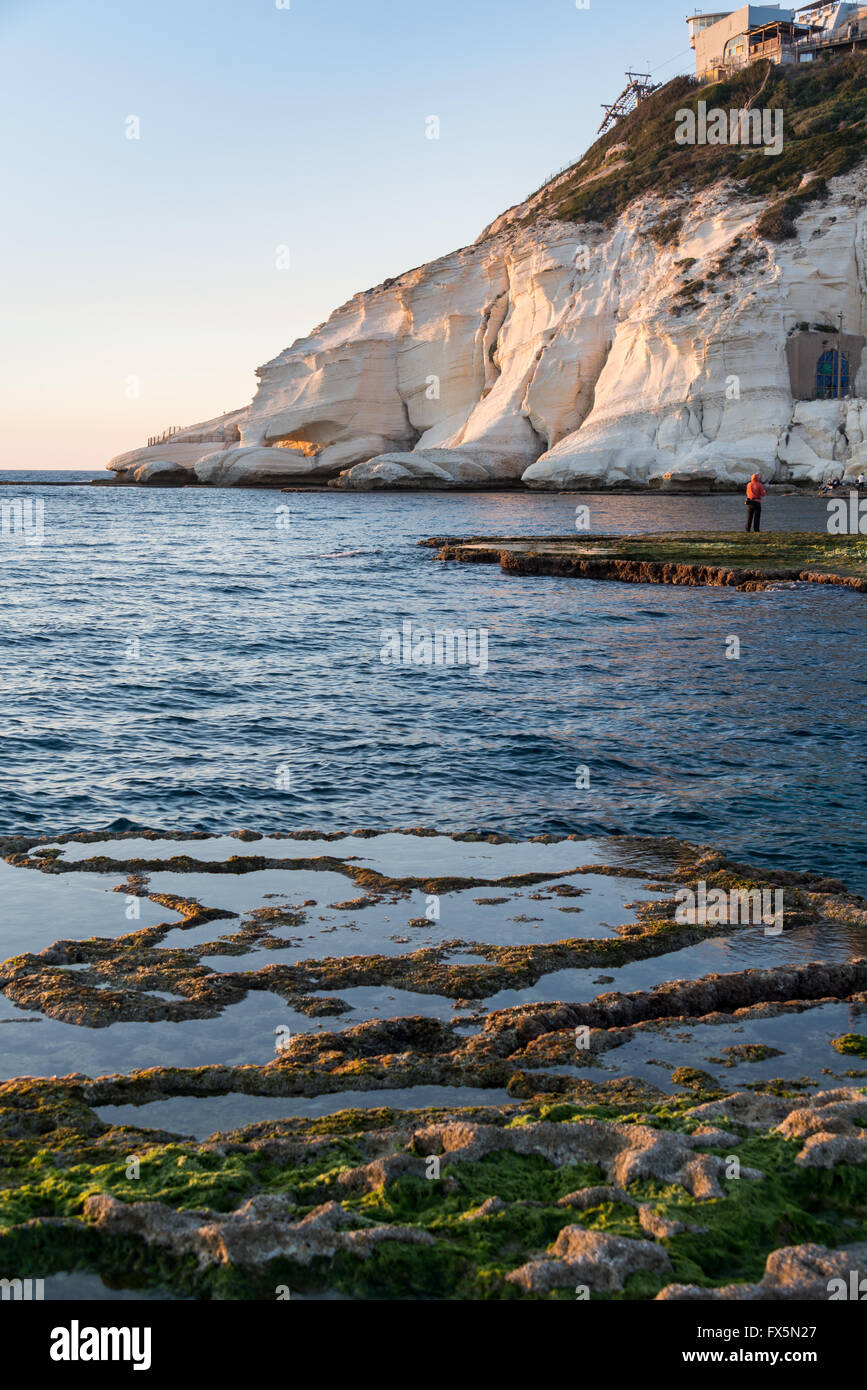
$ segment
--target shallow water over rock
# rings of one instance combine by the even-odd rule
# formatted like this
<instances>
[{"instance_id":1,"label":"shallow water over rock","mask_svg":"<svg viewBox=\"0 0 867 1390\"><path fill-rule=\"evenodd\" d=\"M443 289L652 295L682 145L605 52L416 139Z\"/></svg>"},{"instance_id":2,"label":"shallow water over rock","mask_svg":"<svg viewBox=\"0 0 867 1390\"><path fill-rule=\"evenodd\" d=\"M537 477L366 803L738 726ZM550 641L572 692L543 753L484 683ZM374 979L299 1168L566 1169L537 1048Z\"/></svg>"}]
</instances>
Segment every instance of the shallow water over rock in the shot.
<instances>
[{"instance_id":1,"label":"shallow water over rock","mask_svg":"<svg viewBox=\"0 0 867 1390\"><path fill-rule=\"evenodd\" d=\"M181 913L146 899L130 900L125 894L114 891L123 881L123 875L93 875L81 873L49 876L40 872L15 867L0 859L0 900L2 907L0 918L0 961L24 951L38 951L60 938L81 939L92 936L116 936L137 928L181 921Z\"/></svg>"},{"instance_id":2,"label":"shallow water over rock","mask_svg":"<svg viewBox=\"0 0 867 1390\"><path fill-rule=\"evenodd\" d=\"M343 836L332 853L255 858L206 856L155 854L165 841L108 839L94 856L59 861L43 848L3 866L20 900L97 904L98 935L83 934L84 910L56 918L77 928L51 943L42 922L29 950L0 963L0 1081L0 1125L29 1156L28 1185L0 1184L0 1214L25 1243L37 1229L53 1298L203 1297L272 1297L287 1268L302 1298L396 1295L389 1246L400 1260L466 1249L467 1222L496 1245L498 1290L534 1292L537 1277L575 1278L558 1254L603 1240L601 1286L611 1288L612 1260L653 1272L652 1291L672 1283L671 1242L703 1226L709 1203L737 1227L740 1182L728 1182L733 1153L750 1137L744 1180L770 1198L760 1246L770 1259L778 1244L774 1184L785 1179L802 1191L805 1169L846 1166L854 1192L840 1208L849 1233L860 1231L859 1180L867 1115L867 907L838 883L809 874L768 876L711 848L670 839L488 846L441 835ZM675 910L680 887L707 879L737 891L783 884L783 927L681 920ZM807 1233L826 1242L837 1237L825 1195ZM400 1275L400 1295L429 1296L429 1273ZM711 1279L714 1263L691 1252L689 1270ZM82 1276L71 1273L82 1236L89 1242ZM735 1252L730 1257L735 1276L757 1272ZM106 917L116 899L133 917ZM647 1201L648 1177L665 1197ZM796 1142L780 1148L781 1125ZM61 1164L51 1134L63 1135ZM447 1279L434 1296L453 1295Z\"/></svg>"},{"instance_id":3,"label":"shallow water over rock","mask_svg":"<svg viewBox=\"0 0 867 1390\"><path fill-rule=\"evenodd\" d=\"M290 1117L313 1117L329 1115L347 1109L376 1109L382 1107L407 1110L431 1106L494 1106L508 1104L511 1098L505 1090L485 1090L469 1087L418 1086L414 1088L350 1091L317 1097L281 1097L234 1094L204 1098L175 1097L138 1106L124 1105L97 1107L96 1112L106 1123L167 1130L203 1139L218 1132L235 1130L254 1123L280 1120Z\"/></svg>"},{"instance_id":4,"label":"shallow water over rock","mask_svg":"<svg viewBox=\"0 0 867 1390\"><path fill-rule=\"evenodd\" d=\"M213 872L145 869L137 891L219 911L218 918L185 925L180 912L146 898L111 894L135 861L163 859L166 841L113 838L92 846L72 842L64 848L64 862L82 864L94 854L73 856L69 851L93 850L120 867L110 872L58 871L56 860L42 861L51 872L0 865L25 906L29 896L98 903L98 937L128 936L160 922L168 926L148 948L171 962L173 952L181 950L193 971L203 968L242 990L213 1017L147 1022L135 1018L135 995L100 1027L81 1026L65 1018L30 1012L0 992L0 1024L4 1045L0 1058L0 1075L56 1075L60 1065L92 1075L153 1066L258 1063L274 1060L278 1039L354 1026L365 1021L413 1014L455 1022L468 1010L482 1014L491 1005L477 996L471 1005L435 991L422 993L409 982L357 984L341 987L318 982L317 960L358 959L363 973L368 957L402 958L420 950L439 951L445 966L485 967L491 951L526 945L536 948L562 941L617 941L618 930L636 923L640 907L663 899L665 893L620 866L645 861L657 870L670 861L670 852L616 840L578 844L569 840L548 844L472 844L441 835L388 835L314 843L313 860L325 849L332 865L341 847L351 852L341 873L330 867L270 868L235 874L211 854L217 844L233 854L239 842L230 836L185 842L186 853L213 864ZM303 1012L249 974L305 962L309 1012ZM54 969L103 994L124 980L104 968L99 948L93 961L63 962ZM161 977L136 986L150 998L184 1003L185 984ZM362 852L365 866L401 876L360 887L350 875ZM471 881L475 884L430 894L402 880ZM546 997L543 980L519 990L520 1003ZM580 865L613 863L612 873L581 872ZM130 922L118 911L131 901L139 916ZM532 881L498 886L495 880L523 875ZM310 842L290 841L305 861ZM105 904L116 913L110 933ZM39 949L52 940L37 938Z\"/></svg>"}]
</instances>

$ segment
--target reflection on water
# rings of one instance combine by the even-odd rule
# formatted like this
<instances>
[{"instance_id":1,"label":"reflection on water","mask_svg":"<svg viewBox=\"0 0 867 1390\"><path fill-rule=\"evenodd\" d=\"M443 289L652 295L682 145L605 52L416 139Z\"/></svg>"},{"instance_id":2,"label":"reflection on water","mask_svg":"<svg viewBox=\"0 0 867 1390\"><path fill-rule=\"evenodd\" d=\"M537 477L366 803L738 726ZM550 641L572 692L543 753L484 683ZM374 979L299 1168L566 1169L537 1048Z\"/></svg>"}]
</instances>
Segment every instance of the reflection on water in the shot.
<instances>
[{"instance_id":1,"label":"reflection on water","mask_svg":"<svg viewBox=\"0 0 867 1390\"><path fill-rule=\"evenodd\" d=\"M413 1109L437 1105L447 1107L501 1105L513 1102L507 1091L500 1089L483 1089L466 1086L418 1085L410 1088L355 1091L347 1091L314 1097L285 1097L252 1095L236 1093L210 1097L173 1097L136 1106L130 1104L95 1107L97 1115L108 1124L164 1129L203 1139L216 1132L232 1130L258 1122L295 1117L317 1117L352 1108L371 1109L382 1107Z\"/></svg>"},{"instance_id":2,"label":"reflection on water","mask_svg":"<svg viewBox=\"0 0 867 1390\"><path fill-rule=\"evenodd\" d=\"M863 596L829 589L753 594L506 577L495 566L443 566L414 541L435 534L573 533L575 495L372 495L45 488L47 542L41 547L4 547L5 610L0 672L4 687L3 825L6 830L96 828L123 817L143 825L219 830L244 826L266 830L424 824L455 829L498 828L523 837L549 830L592 836L618 831L669 833L712 842L765 864L819 868L867 888L861 820L865 662ZM583 496L594 532L739 527L744 516L740 497L678 498ZM433 626L487 627L490 670L385 667L379 660L381 630L406 618ZM772 497L766 508L768 528L825 529L826 509L820 501ZM725 660L726 636L741 637L741 660ZM275 507L289 502L291 527L275 527ZM590 789L575 790L577 765L590 768ZM139 637L140 659L127 658L129 635Z\"/></svg>"},{"instance_id":3,"label":"reflection on water","mask_svg":"<svg viewBox=\"0 0 867 1390\"><path fill-rule=\"evenodd\" d=\"M400 955L454 941L500 946L590 937L613 938L613 925L636 921L636 904L660 897L638 878L584 872L516 889L476 887L438 894L436 919L424 916L428 899L421 890L366 900L350 877L330 870L272 868L245 873L156 871L147 876L149 893L174 895L238 914L190 926L170 926L157 949L210 947L199 959L205 968L244 981L245 972L330 957ZM217 1017L175 1022L115 1022L100 1028L83 1027L24 1010L0 993L0 1077L56 1074L60 1066L94 1075L156 1066L257 1063L274 1061L276 1030L287 1029L294 1035L349 1027L370 1019L412 1014L455 1020L454 999L394 987L361 985L353 988L312 990L312 996L339 997L347 1010L311 1018L269 990L253 989ZM367 859L422 879L430 862L443 874L478 870L499 876L510 868L507 852L523 872L533 867L553 873L589 858L586 844L469 846L441 837L402 837L400 864L393 859L395 836L363 841ZM109 891L120 875L83 872L56 876L0 863L0 881L20 910L15 920L26 925L28 901L37 902L43 885L49 906L65 897L121 907L126 899ZM268 944L249 936L241 953L232 955L231 935L256 923L255 909L289 908L292 921L267 921ZM102 923L105 938L137 930L149 914L171 923L179 916L142 897L140 921ZM28 935L23 924L14 939L38 949L51 943L51 932L67 925L56 912ZM593 844L594 857L602 861L627 856L624 845ZM148 996L176 1000L183 995L148 986ZM86 962L62 966L68 974L93 970ZM91 988L114 988L112 981L92 975ZM109 847L112 856L123 856L128 842L116 841ZM535 988L523 989L521 1002L536 996ZM460 948L451 948L449 962L461 958ZM484 957L467 956L471 965L483 964Z\"/></svg>"},{"instance_id":4,"label":"reflection on water","mask_svg":"<svg viewBox=\"0 0 867 1390\"><path fill-rule=\"evenodd\" d=\"M859 1089L867 1085L867 1069L854 1058L843 1058L831 1045L832 1039L850 1031L863 1031L866 1010L863 1004L834 1003L766 1018L743 1018L712 1024L676 1022L660 1030L641 1030L627 1044L601 1055L592 1071L580 1073L600 1079L614 1075L641 1077L663 1090L675 1091L670 1072L685 1065L704 1069L725 1088L734 1090L761 1081L777 1078L796 1080L809 1078L816 1088L832 1089L842 1086ZM756 1044L774 1050L774 1054L751 1061L727 1050ZM579 1074L576 1068L556 1068L560 1072Z\"/></svg>"}]
</instances>

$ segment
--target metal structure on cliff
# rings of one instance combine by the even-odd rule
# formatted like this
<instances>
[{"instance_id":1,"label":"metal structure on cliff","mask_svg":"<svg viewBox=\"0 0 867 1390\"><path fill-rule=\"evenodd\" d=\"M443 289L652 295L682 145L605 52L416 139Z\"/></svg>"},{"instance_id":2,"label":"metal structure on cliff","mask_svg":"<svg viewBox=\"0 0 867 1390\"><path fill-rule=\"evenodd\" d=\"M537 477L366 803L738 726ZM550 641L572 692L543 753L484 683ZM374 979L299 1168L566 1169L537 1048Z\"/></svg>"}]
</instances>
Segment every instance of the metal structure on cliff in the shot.
<instances>
[{"instance_id":1,"label":"metal structure on cliff","mask_svg":"<svg viewBox=\"0 0 867 1390\"><path fill-rule=\"evenodd\" d=\"M627 85L613 104L602 106L606 114L597 132L600 135L624 116L632 111L649 95L658 88L660 84L653 84L650 73L634 73L630 71L625 74L628 80Z\"/></svg>"}]
</instances>

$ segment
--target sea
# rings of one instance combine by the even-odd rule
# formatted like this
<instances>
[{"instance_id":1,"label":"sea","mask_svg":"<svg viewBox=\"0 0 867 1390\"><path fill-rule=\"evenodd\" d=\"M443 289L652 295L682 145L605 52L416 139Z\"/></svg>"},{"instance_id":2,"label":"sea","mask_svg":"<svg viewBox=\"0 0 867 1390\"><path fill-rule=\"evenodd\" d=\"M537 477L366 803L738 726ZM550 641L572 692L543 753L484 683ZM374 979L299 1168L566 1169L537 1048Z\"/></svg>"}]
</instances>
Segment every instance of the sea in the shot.
<instances>
[{"instance_id":1,"label":"sea","mask_svg":"<svg viewBox=\"0 0 867 1390\"><path fill-rule=\"evenodd\" d=\"M144 827L188 832L384 829L424 826L448 832L672 835L716 846L760 866L818 870L867 893L865 826L865 597L842 589L783 584L759 593L510 576L494 565L442 563L418 541L439 536L575 535L577 507L589 507L590 534L735 529L745 522L741 497L539 493L373 493L96 487L102 473L0 473L0 501L30 505L31 533L0 534L0 729L0 830L8 835ZM415 629L485 633L486 660L472 665L406 665L386 659L387 633ZM765 529L825 530L828 508L818 499L772 495L765 504Z\"/></svg>"}]
</instances>

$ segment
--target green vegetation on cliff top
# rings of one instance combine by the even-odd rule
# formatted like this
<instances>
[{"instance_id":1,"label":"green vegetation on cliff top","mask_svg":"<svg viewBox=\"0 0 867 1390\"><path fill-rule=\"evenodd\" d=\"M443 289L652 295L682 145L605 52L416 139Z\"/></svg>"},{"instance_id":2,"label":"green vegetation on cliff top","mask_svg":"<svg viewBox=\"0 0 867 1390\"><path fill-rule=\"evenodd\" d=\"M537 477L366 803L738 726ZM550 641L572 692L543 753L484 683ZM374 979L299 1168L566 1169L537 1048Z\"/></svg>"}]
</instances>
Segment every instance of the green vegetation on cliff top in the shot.
<instances>
[{"instance_id":1,"label":"green vegetation on cliff top","mask_svg":"<svg viewBox=\"0 0 867 1390\"><path fill-rule=\"evenodd\" d=\"M756 229L774 241L793 235L793 220L810 200L825 196L827 180L852 170L867 154L867 54L853 54L830 62L807 67L781 66L770 69L764 59L723 82L700 85L694 78L680 76L665 85L596 142L561 182L551 181L533 215L548 214L562 219L609 224L636 197L652 193L663 196L701 190L728 176L736 181L745 196L773 200ZM742 110L753 97L757 108L783 111L784 150L779 156L767 156L763 149L712 145L679 145L674 141L678 110L706 102L709 109ZM611 174L601 174L610 151ZM814 176L805 189L800 186L805 174ZM668 228L672 239L677 235L677 225ZM627 149L611 151L624 143Z\"/></svg>"}]
</instances>

